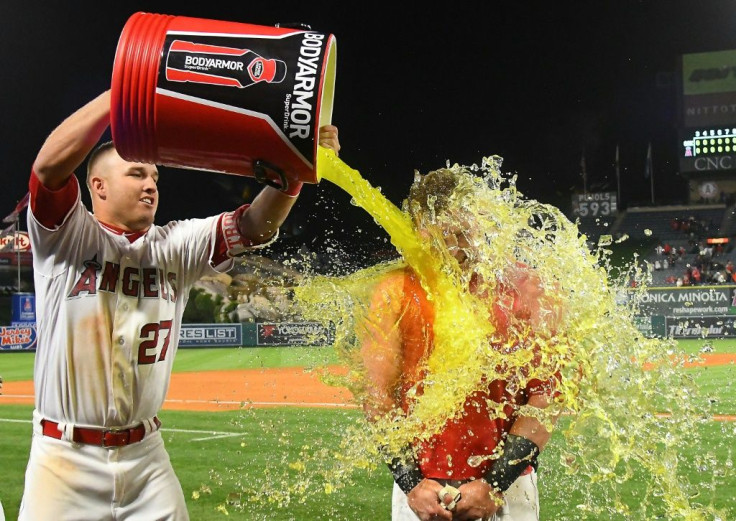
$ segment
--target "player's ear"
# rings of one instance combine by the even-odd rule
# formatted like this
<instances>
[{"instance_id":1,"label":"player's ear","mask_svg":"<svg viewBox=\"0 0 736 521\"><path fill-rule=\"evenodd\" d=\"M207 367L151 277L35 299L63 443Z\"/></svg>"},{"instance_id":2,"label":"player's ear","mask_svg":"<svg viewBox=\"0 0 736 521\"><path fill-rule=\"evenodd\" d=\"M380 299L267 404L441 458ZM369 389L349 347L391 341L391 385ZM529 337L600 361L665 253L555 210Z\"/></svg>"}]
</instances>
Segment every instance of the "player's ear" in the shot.
<instances>
[{"instance_id":1,"label":"player's ear","mask_svg":"<svg viewBox=\"0 0 736 521\"><path fill-rule=\"evenodd\" d=\"M106 199L106 193L107 185L104 178L95 175L90 178L90 191L100 199Z\"/></svg>"}]
</instances>

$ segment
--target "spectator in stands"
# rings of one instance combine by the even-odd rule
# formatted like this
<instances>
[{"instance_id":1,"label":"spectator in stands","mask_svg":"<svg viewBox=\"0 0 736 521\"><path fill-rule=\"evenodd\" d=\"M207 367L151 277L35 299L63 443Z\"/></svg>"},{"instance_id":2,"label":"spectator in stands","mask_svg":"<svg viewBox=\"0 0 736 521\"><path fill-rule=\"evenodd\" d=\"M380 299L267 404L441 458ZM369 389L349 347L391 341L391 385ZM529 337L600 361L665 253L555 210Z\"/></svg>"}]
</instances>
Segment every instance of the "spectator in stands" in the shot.
<instances>
[{"instance_id":1,"label":"spectator in stands","mask_svg":"<svg viewBox=\"0 0 736 521\"><path fill-rule=\"evenodd\" d=\"M725 270L729 277L734 274L734 266L733 262L729 259L726 264L725 269Z\"/></svg>"},{"instance_id":2,"label":"spectator in stands","mask_svg":"<svg viewBox=\"0 0 736 521\"><path fill-rule=\"evenodd\" d=\"M697 266L693 266L691 270L691 279L693 284L696 285L701 283L701 273L700 268L699 270Z\"/></svg>"},{"instance_id":3,"label":"spectator in stands","mask_svg":"<svg viewBox=\"0 0 736 521\"><path fill-rule=\"evenodd\" d=\"M658 244L655 248L655 253L658 255L663 255L664 253L664 249L662 245L660 244Z\"/></svg>"},{"instance_id":4,"label":"spectator in stands","mask_svg":"<svg viewBox=\"0 0 736 521\"><path fill-rule=\"evenodd\" d=\"M683 280L683 286L689 286L691 285L693 281L692 274L692 265L688 264L682 278Z\"/></svg>"},{"instance_id":5,"label":"spectator in stands","mask_svg":"<svg viewBox=\"0 0 736 521\"><path fill-rule=\"evenodd\" d=\"M655 260L654 265L654 270L657 271L661 270L662 268L662 266L659 260Z\"/></svg>"},{"instance_id":6,"label":"spectator in stands","mask_svg":"<svg viewBox=\"0 0 736 521\"><path fill-rule=\"evenodd\" d=\"M672 248L670 244L666 242L663 248L663 251L665 255L669 255L672 252Z\"/></svg>"},{"instance_id":7,"label":"spectator in stands","mask_svg":"<svg viewBox=\"0 0 736 521\"><path fill-rule=\"evenodd\" d=\"M662 268L663 270L667 270L669 267L669 262L667 257L665 257L665 258L662 262Z\"/></svg>"}]
</instances>

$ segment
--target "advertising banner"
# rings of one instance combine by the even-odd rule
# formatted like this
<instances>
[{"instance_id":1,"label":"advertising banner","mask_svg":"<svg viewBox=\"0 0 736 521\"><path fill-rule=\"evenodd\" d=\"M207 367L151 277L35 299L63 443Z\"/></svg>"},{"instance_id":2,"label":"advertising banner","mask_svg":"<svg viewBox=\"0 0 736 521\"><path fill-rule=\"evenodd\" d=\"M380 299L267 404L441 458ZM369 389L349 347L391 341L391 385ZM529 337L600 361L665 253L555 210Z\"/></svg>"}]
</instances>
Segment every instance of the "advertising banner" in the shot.
<instances>
[{"instance_id":1,"label":"advertising banner","mask_svg":"<svg viewBox=\"0 0 736 521\"><path fill-rule=\"evenodd\" d=\"M683 88L683 94L687 96L729 92L736 92L736 49L711 52L686 54L682 56Z\"/></svg>"},{"instance_id":2,"label":"advertising banner","mask_svg":"<svg viewBox=\"0 0 736 521\"><path fill-rule=\"evenodd\" d=\"M684 54L682 58L682 123L684 127L721 126L728 126L736 123L736 50L725 50L715 52Z\"/></svg>"},{"instance_id":3,"label":"advertising banner","mask_svg":"<svg viewBox=\"0 0 736 521\"><path fill-rule=\"evenodd\" d=\"M35 294L29 293L16 293L12 295L12 323L36 323L35 302Z\"/></svg>"},{"instance_id":4,"label":"advertising banner","mask_svg":"<svg viewBox=\"0 0 736 521\"><path fill-rule=\"evenodd\" d=\"M662 336L676 338L727 338L736 337L734 326L736 319L736 286L732 285L722 286L697 286L662 288L649 288L644 294L629 290L628 297L638 299L640 316L634 317L637 328L647 336Z\"/></svg>"},{"instance_id":5,"label":"advertising banner","mask_svg":"<svg viewBox=\"0 0 736 521\"><path fill-rule=\"evenodd\" d=\"M665 317L666 336L674 338L736 338L736 330L734 324L736 320L735 316L708 316L704 317Z\"/></svg>"},{"instance_id":6,"label":"advertising banner","mask_svg":"<svg viewBox=\"0 0 736 521\"><path fill-rule=\"evenodd\" d=\"M29 252L31 249L30 239L27 232L23 231L20 231L12 233L0 237L0 251L25 252Z\"/></svg>"},{"instance_id":7,"label":"advertising banner","mask_svg":"<svg viewBox=\"0 0 736 521\"><path fill-rule=\"evenodd\" d=\"M36 350L37 338L35 324L26 324L7 326L0 326L0 350Z\"/></svg>"},{"instance_id":8,"label":"advertising banner","mask_svg":"<svg viewBox=\"0 0 736 521\"><path fill-rule=\"evenodd\" d=\"M334 341L335 333L334 324L325 325L315 322L300 322L296 323L257 323L257 345L262 346L316 346L331 345Z\"/></svg>"},{"instance_id":9,"label":"advertising banner","mask_svg":"<svg viewBox=\"0 0 736 521\"><path fill-rule=\"evenodd\" d=\"M734 301L736 297L736 286L731 285L725 286L694 286L663 288L650 288L639 296L639 308L642 315L660 315L682 317L732 315L736 315L736 305ZM630 291L630 296L637 295Z\"/></svg>"},{"instance_id":10,"label":"advertising banner","mask_svg":"<svg viewBox=\"0 0 736 521\"><path fill-rule=\"evenodd\" d=\"M242 346L242 325L239 323L231 324L182 324L179 336L179 347L222 347L233 346L238 347Z\"/></svg>"}]
</instances>

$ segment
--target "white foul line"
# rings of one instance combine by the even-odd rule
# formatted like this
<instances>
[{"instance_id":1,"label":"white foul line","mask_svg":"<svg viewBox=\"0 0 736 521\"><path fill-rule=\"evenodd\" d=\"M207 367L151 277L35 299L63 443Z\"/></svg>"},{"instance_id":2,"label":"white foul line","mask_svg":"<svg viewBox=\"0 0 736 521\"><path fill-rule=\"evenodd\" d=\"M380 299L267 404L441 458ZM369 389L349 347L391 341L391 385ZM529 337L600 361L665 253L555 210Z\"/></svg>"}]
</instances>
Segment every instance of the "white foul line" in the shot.
<instances>
[{"instance_id":1,"label":"white foul line","mask_svg":"<svg viewBox=\"0 0 736 521\"><path fill-rule=\"evenodd\" d=\"M255 401L244 400L238 401L210 400L176 399L166 399L164 403L188 404L229 405L236 405L244 407L242 408L255 407L278 406L311 407L318 408L336 408L357 409L358 405L347 403L317 402L289 402L281 401L277 402ZM0 398L0 405L3 397L17 399L33 399L34 395L2 395Z\"/></svg>"},{"instance_id":2,"label":"white foul line","mask_svg":"<svg viewBox=\"0 0 736 521\"><path fill-rule=\"evenodd\" d=\"M242 436L246 434L242 432L226 432L203 430L180 429L174 428L161 428L162 432L186 433L197 434L210 434L211 436L196 438L189 441L204 441L229 437ZM26 420L6 418L0 418L0 423L16 423L31 424L32 420Z\"/></svg>"},{"instance_id":3,"label":"white foul line","mask_svg":"<svg viewBox=\"0 0 736 521\"><path fill-rule=\"evenodd\" d=\"M305 407L348 408L355 409L359 407L354 404L323 402L288 402L282 401L276 402L254 401L246 400L236 401L214 400L169 399L165 399L165 403L189 404L228 405L238 405L244 408L263 406L286 406Z\"/></svg>"}]
</instances>

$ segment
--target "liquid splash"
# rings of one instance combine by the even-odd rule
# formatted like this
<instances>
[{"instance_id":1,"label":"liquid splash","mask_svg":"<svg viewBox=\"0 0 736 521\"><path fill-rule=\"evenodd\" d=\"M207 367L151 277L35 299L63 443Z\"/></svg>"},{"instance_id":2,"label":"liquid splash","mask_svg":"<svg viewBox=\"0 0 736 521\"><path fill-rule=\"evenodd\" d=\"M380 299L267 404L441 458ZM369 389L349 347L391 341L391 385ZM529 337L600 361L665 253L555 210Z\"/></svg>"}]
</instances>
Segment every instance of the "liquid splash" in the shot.
<instances>
[{"instance_id":1,"label":"liquid splash","mask_svg":"<svg viewBox=\"0 0 736 521\"><path fill-rule=\"evenodd\" d=\"M376 448L384 445L392 456L414 438L425 439L438 432L447 419L457 416L466 397L492 378L508 379L523 387L532 378L546 379L560 373L559 396L551 410L521 412L536 415L551 429L551 416L563 411L568 417L550 444L559 444L560 462L542 462L573 484L583 496L596 485L603 493L586 498L578 507L582 519L701 519L726 519L723 513L696 501L699 492L691 485L680 462L682 450L698 444L702 425L708 421L692 379L680 369L683 359L672 341L644 338L634 325L637 299L625 300L619 297L632 278L643 293L649 274L636 263L613 279L606 239L592 252L585 243L587 239L558 209L526 198L516 189L515 178L502 175L500 157L486 158L480 167L451 166L467 196L453 202L461 213L472 216L478 233L470 239L477 251L476 268L490 294L501 285L518 283L513 278L520 263L533 269L543 317L548 311L550 320L540 320L533 335L519 322L503 337L496 336L498 327L487 320L487 305L464 289L469 281L445 247L441 232L418 237L410 218L328 150L319 149L320 177L340 186L388 232L403 261L378 265L343 277L312 277L295 292L301 313L307 318L335 321L337 325L336 348L352 371L338 383L348 386L361 402L371 385L361 364L356 329L370 322L370 300L378 283L388 274L406 264L417 272L436 308L435 348L427 361L424 391L408 414L397 413L380 422L357 425L346 433L339 453L331 455L335 466L321 474L332 490L356 468L373 468L383 455ZM638 495L638 508L625 500L625 483L634 476L643 475L648 487ZM529 371L529 351L542 353L542 363ZM505 339L505 349L490 348L488 338ZM306 455L301 464L307 469L315 460ZM650 370L642 370L645 360Z\"/></svg>"}]
</instances>

